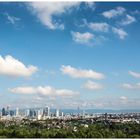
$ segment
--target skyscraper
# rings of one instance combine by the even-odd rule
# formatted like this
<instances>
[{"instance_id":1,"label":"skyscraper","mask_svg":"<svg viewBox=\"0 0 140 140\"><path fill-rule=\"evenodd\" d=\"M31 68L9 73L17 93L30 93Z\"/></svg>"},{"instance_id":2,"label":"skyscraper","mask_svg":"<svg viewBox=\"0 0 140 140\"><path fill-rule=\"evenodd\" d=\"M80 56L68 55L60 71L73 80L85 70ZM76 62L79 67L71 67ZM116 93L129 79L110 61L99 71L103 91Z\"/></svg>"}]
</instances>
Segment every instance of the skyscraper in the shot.
<instances>
[{"instance_id":1,"label":"skyscraper","mask_svg":"<svg viewBox=\"0 0 140 140\"><path fill-rule=\"evenodd\" d=\"M56 109L56 117L59 117L59 109Z\"/></svg>"},{"instance_id":2,"label":"skyscraper","mask_svg":"<svg viewBox=\"0 0 140 140\"><path fill-rule=\"evenodd\" d=\"M29 117L30 113L30 110L28 108L25 112L25 116L28 117Z\"/></svg>"},{"instance_id":3,"label":"skyscraper","mask_svg":"<svg viewBox=\"0 0 140 140\"><path fill-rule=\"evenodd\" d=\"M61 117L64 117L64 113L62 111L61 113Z\"/></svg>"},{"instance_id":4,"label":"skyscraper","mask_svg":"<svg viewBox=\"0 0 140 140\"><path fill-rule=\"evenodd\" d=\"M46 106L44 110L43 115L49 117L50 115L50 107Z\"/></svg>"},{"instance_id":5,"label":"skyscraper","mask_svg":"<svg viewBox=\"0 0 140 140\"><path fill-rule=\"evenodd\" d=\"M37 119L40 120L42 118L43 114L42 110L40 109L41 110L37 110Z\"/></svg>"},{"instance_id":6,"label":"skyscraper","mask_svg":"<svg viewBox=\"0 0 140 140\"><path fill-rule=\"evenodd\" d=\"M19 108L16 108L16 116L19 116Z\"/></svg>"},{"instance_id":7,"label":"skyscraper","mask_svg":"<svg viewBox=\"0 0 140 140\"><path fill-rule=\"evenodd\" d=\"M5 116L6 114L5 108L2 108L2 116Z\"/></svg>"},{"instance_id":8,"label":"skyscraper","mask_svg":"<svg viewBox=\"0 0 140 140\"><path fill-rule=\"evenodd\" d=\"M10 115L10 111L9 106L7 106L6 113L6 115Z\"/></svg>"}]
</instances>

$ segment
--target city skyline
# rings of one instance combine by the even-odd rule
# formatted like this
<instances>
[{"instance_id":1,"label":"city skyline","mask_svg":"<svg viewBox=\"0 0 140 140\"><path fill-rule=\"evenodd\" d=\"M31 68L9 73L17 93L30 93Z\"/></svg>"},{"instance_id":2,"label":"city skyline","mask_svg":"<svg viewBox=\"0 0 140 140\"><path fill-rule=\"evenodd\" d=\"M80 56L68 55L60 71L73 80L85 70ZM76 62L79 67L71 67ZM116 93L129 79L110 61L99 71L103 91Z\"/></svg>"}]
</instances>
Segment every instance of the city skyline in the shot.
<instances>
[{"instance_id":1,"label":"city skyline","mask_svg":"<svg viewBox=\"0 0 140 140\"><path fill-rule=\"evenodd\" d=\"M11 108L26 108L48 106L52 108L75 108L79 107L85 109L89 108L98 109L139 109L140 103L140 68L139 61L140 55L139 40L140 30L139 32L140 18L140 2L58 2L0 2L0 81L1 85L0 92L0 106L1 108L8 105Z\"/></svg>"}]
</instances>

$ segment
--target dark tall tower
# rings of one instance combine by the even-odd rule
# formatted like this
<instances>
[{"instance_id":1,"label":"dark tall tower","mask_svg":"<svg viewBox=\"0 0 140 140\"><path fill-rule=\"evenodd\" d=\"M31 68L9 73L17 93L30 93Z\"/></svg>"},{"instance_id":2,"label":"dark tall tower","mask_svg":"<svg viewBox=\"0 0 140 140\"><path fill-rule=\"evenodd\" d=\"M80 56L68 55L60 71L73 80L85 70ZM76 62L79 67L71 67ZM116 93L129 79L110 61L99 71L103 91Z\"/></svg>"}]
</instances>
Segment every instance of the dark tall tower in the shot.
<instances>
[{"instance_id":1,"label":"dark tall tower","mask_svg":"<svg viewBox=\"0 0 140 140\"><path fill-rule=\"evenodd\" d=\"M2 116L6 116L6 112L5 108L2 108Z\"/></svg>"}]
</instances>

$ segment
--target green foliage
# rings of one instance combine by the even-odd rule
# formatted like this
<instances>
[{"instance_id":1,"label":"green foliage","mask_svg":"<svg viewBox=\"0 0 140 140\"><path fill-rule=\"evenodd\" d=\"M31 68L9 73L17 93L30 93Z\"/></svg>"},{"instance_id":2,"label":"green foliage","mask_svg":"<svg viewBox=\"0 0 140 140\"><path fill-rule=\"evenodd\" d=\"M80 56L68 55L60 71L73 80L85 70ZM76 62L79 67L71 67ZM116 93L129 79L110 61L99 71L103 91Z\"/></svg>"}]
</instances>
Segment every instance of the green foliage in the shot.
<instances>
[{"instance_id":1,"label":"green foliage","mask_svg":"<svg viewBox=\"0 0 140 140\"><path fill-rule=\"evenodd\" d=\"M79 123L73 121L71 124L70 120L65 127L55 127L62 124L60 123L62 122L57 122L57 120L47 120L43 122L25 122L21 124L11 123L11 125L6 125L5 123L1 122L0 123L0 138L140 138L140 126L139 124L131 123L125 124L117 123L107 124L103 122L97 122L94 124L89 124L89 126L87 127L85 127ZM57 124L55 125L50 125L52 124Z\"/></svg>"}]
</instances>

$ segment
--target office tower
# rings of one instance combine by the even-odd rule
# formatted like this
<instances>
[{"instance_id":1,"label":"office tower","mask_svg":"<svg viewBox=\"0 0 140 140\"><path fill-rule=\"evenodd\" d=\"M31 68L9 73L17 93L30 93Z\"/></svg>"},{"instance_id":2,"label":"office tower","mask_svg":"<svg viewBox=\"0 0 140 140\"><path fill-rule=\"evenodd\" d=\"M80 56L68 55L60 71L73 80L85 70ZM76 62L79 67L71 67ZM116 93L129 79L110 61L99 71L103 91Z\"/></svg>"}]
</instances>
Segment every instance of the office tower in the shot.
<instances>
[{"instance_id":1,"label":"office tower","mask_svg":"<svg viewBox=\"0 0 140 140\"><path fill-rule=\"evenodd\" d=\"M40 120L42 118L43 114L42 110L37 110L37 119Z\"/></svg>"},{"instance_id":2,"label":"office tower","mask_svg":"<svg viewBox=\"0 0 140 140\"><path fill-rule=\"evenodd\" d=\"M33 117L36 117L37 115L37 114L36 110L33 110Z\"/></svg>"},{"instance_id":3,"label":"office tower","mask_svg":"<svg viewBox=\"0 0 140 140\"><path fill-rule=\"evenodd\" d=\"M59 109L56 109L56 117L59 117Z\"/></svg>"},{"instance_id":4,"label":"office tower","mask_svg":"<svg viewBox=\"0 0 140 140\"><path fill-rule=\"evenodd\" d=\"M10 114L8 115L13 116L14 116L14 111L10 110Z\"/></svg>"},{"instance_id":5,"label":"office tower","mask_svg":"<svg viewBox=\"0 0 140 140\"><path fill-rule=\"evenodd\" d=\"M16 108L16 116L19 116L19 108Z\"/></svg>"},{"instance_id":6,"label":"office tower","mask_svg":"<svg viewBox=\"0 0 140 140\"><path fill-rule=\"evenodd\" d=\"M5 108L2 108L2 116L6 116L6 113Z\"/></svg>"},{"instance_id":7,"label":"office tower","mask_svg":"<svg viewBox=\"0 0 140 140\"><path fill-rule=\"evenodd\" d=\"M30 110L28 108L25 112L25 116L28 117L30 114Z\"/></svg>"},{"instance_id":8,"label":"office tower","mask_svg":"<svg viewBox=\"0 0 140 140\"><path fill-rule=\"evenodd\" d=\"M9 105L8 107L7 105L6 114L6 115L10 115Z\"/></svg>"},{"instance_id":9,"label":"office tower","mask_svg":"<svg viewBox=\"0 0 140 140\"><path fill-rule=\"evenodd\" d=\"M64 113L62 111L61 113L61 117L64 117Z\"/></svg>"},{"instance_id":10,"label":"office tower","mask_svg":"<svg viewBox=\"0 0 140 140\"><path fill-rule=\"evenodd\" d=\"M44 110L43 109L39 109L40 115L43 116Z\"/></svg>"},{"instance_id":11,"label":"office tower","mask_svg":"<svg viewBox=\"0 0 140 140\"><path fill-rule=\"evenodd\" d=\"M33 117L33 110L30 109L29 112L29 117Z\"/></svg>"},{"instance_id":12,"label":"office tower","mask_svg":"<svg viewBox=\"0 0 140 140\"><path fill-rule=\"evenodd\" d=\"M45 116L48 116L49 118L50 114L50 107L46 106L43 112L44 117Z\"/></svg>"},{"instance_id":13,"label":"office tower","mask_svg":"<svg viewBox=\"0 0 140 140\"><path fill-rule=\"evenodd\" d=\"M36 117L37 115L36 111L34 109L30 109L29 111L29 115L27 116L32 117Z\"/></svg>"}]
</instances>

